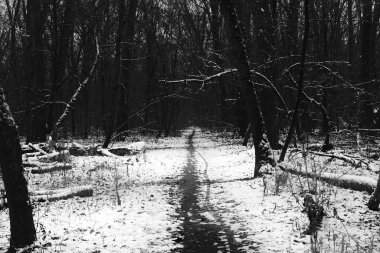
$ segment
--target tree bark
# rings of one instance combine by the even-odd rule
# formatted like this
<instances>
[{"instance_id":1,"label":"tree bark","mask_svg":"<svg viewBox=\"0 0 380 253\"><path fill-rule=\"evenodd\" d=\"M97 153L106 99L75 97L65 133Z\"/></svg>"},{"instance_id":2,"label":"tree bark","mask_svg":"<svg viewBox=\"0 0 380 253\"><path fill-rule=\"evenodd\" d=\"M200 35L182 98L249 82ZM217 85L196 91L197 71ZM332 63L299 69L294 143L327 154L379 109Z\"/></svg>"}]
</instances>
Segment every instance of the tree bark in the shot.
<instances>
[{"instance_id":1,"label":"tree bark","mask_svg":"<svg viewBox=\"0 0 380 253\"><path fill-rule=\"evenodd\" d=\"M11 236L10 243L10 247L24 247L33 243L36 238L36 232L33 220L32 207L29 198L26 179L24 177L23 172L21 147L16 125L5 99L2 88L0 88L0 163L3 180L8 202L10 221Z\"/></svg>"},{"instance_id":2,"label":"tree bark","mask_svg":"<svg viewBox=\"0 0 380 253\"><path fill-rule=\"evenodd\" d=\"M353 63L354 49L354 35L353 16L353 0L348 0L347 12L348 18L348 60L351 65Z\"/></svg>"},{"instance_id":3,"label":"tree bark","mask_svg":"<svg viewBox=\"0 0 380 253\"><path fill-rule=\"evenodd\" d=\"M117 116L117 102L118 94L120 83L121 61L121 43L123 40L123 30L126 23L125 16L126 9L124 1L119 1L118 20L118 29L117 34L115 51L114 68L114 78L112 86L111 97L111 104L107 114L105 125L106 125L105 134L105 140L102 146L103 148L107 148L111 141L112 136L114 131L115 120Z\"/></svg>"},{"instance_id":4,"label":"tree bark","mask_svg":"<svg viewBox=\"0 0 380 253\"><path fill-rule=\"evenodd\" d=\"M361 27L361 52L360 75L360 80L363 84L364 90L361 95L360 115L360 119L359 126L365 128L369 128L373 126L373 113L372 98L371 93L373 90L371 89L372 85L372 80L373 76L372 69L372 58L371 56L372 52L371 47L372 41L371 37L372 31L372 0L361 0L362 4L363 13L363 17Z\"/></svg>"},{"instance_id":5,"label":"tree bark","mask_svg":"<svg viewBox=\"0 0 380 253\"><path fill-rule=\"evenodd\" d=\"M272 59L276 58L276 44L277 36L276 38L277 22L277 5L271 1L256 1L259 3L254 6L255 15L254 19L257 36L257 55L259 63L264 63ZM270 87L266 87L258 89L258 94L261 100L262 107L262 111L268 136L268 139L272 148L278 148L279 134L278 109L278 104L277 97L273 97L272 91ZM269 67L263 69L262 73L270 79L275 81L277 73L277 67L275 62Z\"/></svg>"},{"instance_id":6,"label":"tree bark","mask_svg":"<svg viewBox=\"0 0 380 253\"><path fill-rule=\"evenodd\" d=\"M124 123L128 118L129 112L132 107L129 103L128 98L130 97L128 92L132 85L131 80L131 75L134 71L134 65L132 59L133 57L134 39L136 31L136 16L138 4L138 0L127 0L127 6L125 6L125 25L122 30L123 36L121 47L121 58L120 62L122 66L120 75L121 81L120 85L123 85L123 89L120 89L119 104L119 109L118 113L117 122L118 126L123 125L123 127L117 131L123 131L128 129L128 125ZM132 97L136 95L131 93Z\"/></svg>"},{"instance_id":7,"label":"tree bark","mask_svg":"<svg viewBox=\"0 0 380 253\"><path fill-rule=\"evenodd\" d=\"M45 25L47 17L47 4L46 0L28 0L27 3L26 29L28 36L28 44L26 50L26 63L25 61L26 74L24 82L28 88L26 92L27 104L28 108L27 113L28 128L27 137L27 142L37 141L46 141L45 113L45 109L42 105L39 109L35 108L40 105L40 101L44 101L44 95L42 92L46 87L46 68L45 45L44 37L45 29Z\"/></svg>"},{"instance_id":8,"label":"tree bark","mask_svg":"<svg viewBox=\"0 0 380 253\"><path fill-rule=\"evenodd\" d=\"M368 208L371 210L375 211L379 211L380 199L380 173L379 175L379 179L378 179L376 188L369 201L367 204Z\"/></svg>"},{"instance_id":9,"label":"tree bark","mask_svg":"<svg viewBox=\"0 0 380 253\"><path fill-rule=\"evenodd\" d=\"M217 63L218 67L222 67L224 61L221 55L223 45L221 41L220 34L221 20L219 11L219 7L218 0L210 0L211 17L210 18L210 28L212 36L213 45L215 62ZM221 121L227 121L227 105L225 101L227 97L227 93L226 89L225 84L220 78L218 81L218 85L220 93L220 105Z\"/></svg>"},{"instance_id":10,"label":"tree bark","mask_svg":"<svg viewBox=\"0 0 380 253\"><path fill-rule=\"evenodd\" d=\"M275 164L275 160L273 158L272 153L266 133L261 107L256 88L252 81L252 74L249 68L249 63L240 23L237 18L235 9L231 0L220 0L220 6L224 17L227 21L227 28L228 36L231 47L233 59L237 67L241 85L242 96L243 96L247 110L249 123L254 127L254 134L253 136L255 152L255 162L254 177L258 176L262 165L269 162L273 165Z\"/></svg>"}]
</instances>

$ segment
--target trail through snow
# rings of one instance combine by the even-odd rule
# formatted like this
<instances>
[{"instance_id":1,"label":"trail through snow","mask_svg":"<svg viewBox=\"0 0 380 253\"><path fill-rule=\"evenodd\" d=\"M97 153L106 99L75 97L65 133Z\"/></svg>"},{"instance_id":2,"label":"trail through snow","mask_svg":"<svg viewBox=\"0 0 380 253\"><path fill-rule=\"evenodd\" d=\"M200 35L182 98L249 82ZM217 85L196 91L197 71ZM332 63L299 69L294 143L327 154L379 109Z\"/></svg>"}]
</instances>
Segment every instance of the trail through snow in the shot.
<instances>
[{"instance_id":1,"label":"trail through snow","mask_svg":"<svg viewBox=\"0 0 380 253\"><path fill-rule=\"evenodd\" d=\"M178 213L178 218L183 220L182 229L174 234L177 242L183 242L182 252L239 252L240 244L234 239L234 233L214 212L214 208L210 202L210 184L207 173L207 161L203 158L205 165L203 173L197 168L198 162L196 155L196 150L193 143L193 138L195 134L194 128L188 136L187 146L188 154L186 167L184 167L183 176L180 183L179 195L181 195L181 204ZM203 190L200 186L200 177L204 177L207 186L205 195L199 192ZM198 153L199 157L202 154Z\"/></svg>"}]
</instances>

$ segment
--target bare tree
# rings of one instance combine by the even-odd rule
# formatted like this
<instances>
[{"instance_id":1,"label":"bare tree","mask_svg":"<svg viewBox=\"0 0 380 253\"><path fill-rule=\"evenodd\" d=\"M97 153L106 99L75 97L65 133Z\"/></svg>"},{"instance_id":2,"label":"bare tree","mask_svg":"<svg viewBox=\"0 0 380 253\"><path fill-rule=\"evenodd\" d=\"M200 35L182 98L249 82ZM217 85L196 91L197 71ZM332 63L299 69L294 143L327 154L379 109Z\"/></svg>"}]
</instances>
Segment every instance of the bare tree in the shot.
<instances>
[{"instance_id":1,"label":"bare tree","mask_svg":"<svg viewBox=\"0 0 380 253\"><path fill-rule=\"evenodd\" d=\"M16 125L4 96L2 88L0 88L0 165L6 193L9 210L11 234L10 243L10 247L24 247L33 243L36 238L36 232L33 220L32 207L29 198L26 179L24 178L21 154L21 147Z\"/></svg>"},{"instance_id":2,"label":"bare tree","mask_svg":"<svg viewBox=\"0 0 380 253\"><path fill-rule=\"evenodd\" d=\"M367 205L370 210L377 211L379 210L380 200L380 174L378 179L377 186L368 203L367 204Z\"/></svg>"},{"instance_id":3,"label":"bare tree","mask_svg":"<svg viewBox=\"0 0 380 253\"><path fill-rule=\"evenodd\" d=\"M244 40L241 29L240 23L237 17L236 12L231 0L220 0L220 5L223 15L227 22L229 35L229 40L231 47L233 59L237 67L241 85L241 90L247 109L249 122L253 128L253 136L255 151L255 171L254 175L256 178L259 174L261 166L266 162L275 163L266 133L262 112L255 85L252 81L252 74L249 67L249 63Z\"/></svg>"}]
</instances>

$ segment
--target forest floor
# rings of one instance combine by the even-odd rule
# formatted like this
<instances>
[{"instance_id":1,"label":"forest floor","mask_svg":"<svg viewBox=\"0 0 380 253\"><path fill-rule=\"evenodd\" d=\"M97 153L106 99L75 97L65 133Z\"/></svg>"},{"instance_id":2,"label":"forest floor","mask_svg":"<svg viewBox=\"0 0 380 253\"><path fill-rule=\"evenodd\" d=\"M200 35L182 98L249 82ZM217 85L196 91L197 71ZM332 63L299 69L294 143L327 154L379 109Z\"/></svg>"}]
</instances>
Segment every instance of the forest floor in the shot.
<instances>
[{"instance_id":1,"label":"forest floor","mask_svg":"<svg viewBox=\"0 0 380 253\"><path fill-rule=\"evenodd\" d=\"M130 157L105 157L99 156L71 157L72 171L28 175L30 190L53 189L91 184L95 190L93 196L85 198L75 197L70 199L51 202L34 202L34 217L39 239L32 252L306 252L380 252L380 213L371 211L365 206L370 196L367 192L349 190L267 168L263 168L263 176L253 179L254 153L252 149L240 145L241 139L236 139L225 133L213 133L196 128L188 128L178 137L158 139L146 137L130 140L146 141L148 149L145 154L134 157L133 164ZM323 201L326 215L316 236L307 235L309 220L303 210L303 193L312 184L317 184L317 198ZM370 166L354 168L343 162L325 157L313 157L308 160L309 166L331 172L378 177L379 163L372 159ZM0 212L0 251L6 251L9 244L9 223L7 209ZM297 166L302 166L302 155L290 152ZM115 146L124 144L116 142Z\"/></svg>"}]
</instances>

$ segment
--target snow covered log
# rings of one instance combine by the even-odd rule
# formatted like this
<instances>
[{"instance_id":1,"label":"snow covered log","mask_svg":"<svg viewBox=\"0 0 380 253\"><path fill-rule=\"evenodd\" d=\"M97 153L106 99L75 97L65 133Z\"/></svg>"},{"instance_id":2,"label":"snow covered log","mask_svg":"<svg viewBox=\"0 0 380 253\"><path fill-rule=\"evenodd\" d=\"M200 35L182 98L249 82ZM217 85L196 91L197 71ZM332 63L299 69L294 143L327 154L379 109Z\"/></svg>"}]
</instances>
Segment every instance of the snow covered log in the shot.
<instances>
[{"instance_id":1,"label":"snow covered log","mask_svg":"<svg viewBox=\"0 0 380 253\"><path fill-rule=\"evenodd\" d=\"M33 153L37 151L33 148L32 148L28 145L23 145L21 146L22 150L22 154Z\"/></svg>"},{"instance_id":2,"label":"snow covered log","mask_svg":"<svg viewBox=\"0 0 380 253\"><path fill-rule=\"evenodd\" d=\"M38 151L36 152L24 153L23 156L28 158L29 157L36 157L42 155L42 153Z\"/></svg>"},{"instance_id":3,"label":"snow covered log","mask_svg":"<svg viewBox=\"0 0 380 253\"><path fill-rule=\"evenodd\" d=\"M56 163L56 164L49 165L51 164L46 165L38 164L34 164L37 166L33 166L33 164L24 164L24 167L28 167L24 170L33 174L40 174L54 172L58 171L71 170L72 168L72 166L68 164L60 163Z\"/></svg>"},{"instance_id":4,"label":"snow covered log","mask_svg":"<svg viewBox=\"0 0 380 253\"><path fill-rule=\"evenodd\" d=\"M69 155L77 156L81 156L96 155L97 146L92 145L88 146L85 146L75 142L57 142L53 144L53 150L62 151L67 151L71 154Z\"/></svg>"},{"instance_id":5,"label":"snow covered log","mask_svg":"<svg viewBox=\"0 0 380 253\"><path fill-rule=\"evenodd\" d=\"M105 156L113 157L131 155L144 154L146 151L146 143L142 141L140 142L136 142L128 144L128 145L117 147L106 149L98 149L98 153Z\"/></svg>"},{"instance_id":6,"label":"snow covered log","mask_svg":"<svg viewBox=\"0 0 380 253\"><path fill-rule=\"evenodd\" d=\"M321 181L343 188L359 191L365 191L369 193L372 193L376 187L377 182L374 178L361 176L342 174L330 173L324 172L315 174L311 172L307 172L303 170L299 170L286 163L283 162L278 164L279 168L284 171L294 174L312 178L316 178Z\"/></svg>"},{"instance_id":7,"label":"snow covered log","mask_svg":"<svg viewBox=\"0 0 380 253\"><path fill-rule=\"evenodd\" d=\"M68 150L66 150L59 152L55 152L41 156L38 157L38 160L42 162L68 162L70 158L70 154Z\"/></svg>"},{"instance_id":8,"label":"snow covered log","mask_svg":"<svg viewBox=\"0 0 380 253\"><path fill-rule=\"evenodd\" d=\"M88 185L83 185L85 186L78 186L70 188L65 188L53 190L47 190L35 191L31 192L31 198L36 201L41 202L48 201L52 201L63 200L71 198L76 196L81 197L89 197L93 195L93 190L92 186Z\"/></svg>"},{"instance_id":9,"label":"snow covered log","mask_svg":"<svg viewBox=\"0 0 380 253\"><path fill-rule=\"evenodd\" d=\"M380 135L380 129L358 129L359 132L376 133L379 133Z\"/></svg>"},{"instance_id":10,"label":"snow covered log","mask_svg":"<svg viewBox=\"0 0 380 253\"><path fill-rule=\"evenodd\" d=\"M144 153L146 152L146 142L141 141L139 142L134 142L121 147L109 148L108 150L112 153L121 156L130 155L134 155Z\"/></svg>"},{"instance_id":11,"label":"snow covered log","mask_svg":"<svg viewBox=\"0 0 380 253\"><path fill-rule=\"evenodd\" d=\"M45 155L48 154L47 152L42 149L37 145L30 143L29 142L28 146L33 149L39 152L40 152Z\"/></svg>"},{"instance_id":12,"label":"snow covered log","mask_svg":"<svg viewBox=\"0 0 380 253\"><path fill-rule=\"evenodd\" d=\"M101 155L111 157L116 157L114 158L118 157L118 156L112 153L107 149L101 148L102 149L98 149L98 153Z\"/></svg>"},{"instance_id":13,"label":"snow covered log","mask_svg":"<svg viewBox=\"0 0 380 253\"><path fill-rule=\"evenodd\" d=\"M97 151L97 146L84 146L75 142L72 142L67 148L69 151L70 155L77 156L83 156L96 155Z\"/></svg>"}]
</instances>

